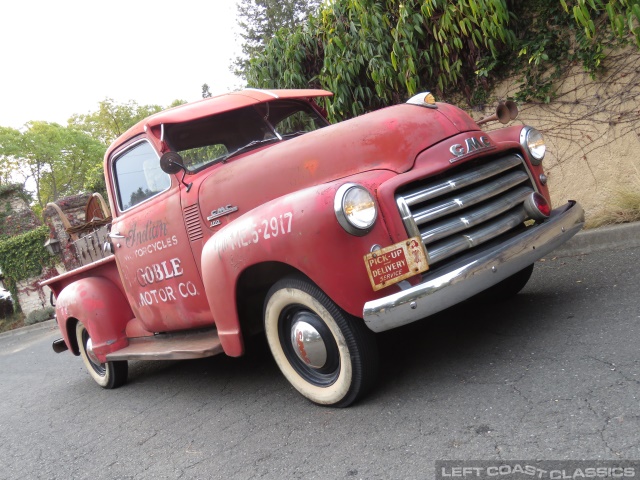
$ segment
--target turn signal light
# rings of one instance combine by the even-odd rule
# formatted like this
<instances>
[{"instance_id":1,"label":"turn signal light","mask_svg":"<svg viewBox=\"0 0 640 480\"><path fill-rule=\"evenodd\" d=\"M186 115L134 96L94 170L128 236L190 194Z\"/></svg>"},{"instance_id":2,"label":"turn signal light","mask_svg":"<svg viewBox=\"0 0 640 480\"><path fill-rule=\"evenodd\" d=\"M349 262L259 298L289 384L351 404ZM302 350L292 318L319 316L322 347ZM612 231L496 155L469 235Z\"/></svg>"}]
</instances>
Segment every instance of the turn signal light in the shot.
<instances>
[{"instance_id":1,"label":"turn signal light","mask_svg":"<svg viewBox=\"0 0 640 480\"><path fill-rule=\"evenodd\" d=\"M551 211L551 207L545 197L539 193L534 192L525 200L524 205L526 212L530 218L538 221L542 221L546 219L550 216Z\"/></svg>"}]
</instances>

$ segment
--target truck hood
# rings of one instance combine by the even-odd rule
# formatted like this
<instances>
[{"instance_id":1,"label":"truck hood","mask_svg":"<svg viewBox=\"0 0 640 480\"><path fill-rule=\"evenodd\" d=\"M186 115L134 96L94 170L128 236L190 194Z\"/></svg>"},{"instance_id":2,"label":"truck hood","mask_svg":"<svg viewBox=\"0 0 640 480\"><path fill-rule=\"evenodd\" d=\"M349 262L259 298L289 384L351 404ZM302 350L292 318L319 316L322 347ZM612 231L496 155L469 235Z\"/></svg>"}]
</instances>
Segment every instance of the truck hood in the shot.
<instances>
[{"instance_id":1,"label":"truck hood","mask_svg":"<svg viewBox=\"0 0 640 480\"><path fill-rule=\"evenodd\" d=\"M215 205L220 201L238 199L239 190L252 197L254 204L262 203L290 192L372 170L386 170L401 173L411 169L418 154L436 143L465 131L478 130L478 126L465 112L451 105L438 103L438 109L433 109L407 104L397 105L342 122L231 160L227 164L214 166L209 177L202 182L200 189L200 198L204 205Z\"/></svg>"}]
</instances>

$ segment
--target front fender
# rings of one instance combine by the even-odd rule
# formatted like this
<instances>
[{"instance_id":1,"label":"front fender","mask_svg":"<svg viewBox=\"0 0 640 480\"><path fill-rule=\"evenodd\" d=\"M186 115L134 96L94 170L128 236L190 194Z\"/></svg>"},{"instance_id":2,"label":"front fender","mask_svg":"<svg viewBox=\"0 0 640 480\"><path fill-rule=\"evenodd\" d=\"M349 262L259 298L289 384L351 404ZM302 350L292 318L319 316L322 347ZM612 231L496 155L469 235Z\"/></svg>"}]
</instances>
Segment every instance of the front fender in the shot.
<instances>
[{"instance_id":1,"label":"front fender","mask_svg":"<svg viewBox=\"0 0 640 480\"><path fill-rule=\"evenodd\" d=\"M374 194L379 184L396 174L388 171L373 171L295 192L262 205L239 217L212 236L205 244L202 254L202 275L210 306L225 353L231 356L240 356L244 350L236 301L238 277L248 268L266 262L275 262L288 265L305 274L313 281L342 308L353 315L361 316L364 302L380 296L372 291L363 260L374 244L386 246L390 243L390 236L380 217L372 231L362 237L351 236L338 224L333 205L336 190L345 182L357 182L369 188Z\"/></svg>"},{"instance_id":2,"label":"front fender","mask_svg":"<svg viewBox=\"0 0 640 480\"><path fill-rule=\"evenodd\" d=\"M80 279L66 286L59 294L56 301L56 317L65 342L70 349L75 355L79 354L73 330L69 328L72 321L77 320L84 324L92 339L94 352L100 361L106 361L106 354L121 349L128 345L128 340L125 333L126 324L133 318L133 313L126 299L114 283L103 277L90 277Z\"/></svg>"}]
</instances>

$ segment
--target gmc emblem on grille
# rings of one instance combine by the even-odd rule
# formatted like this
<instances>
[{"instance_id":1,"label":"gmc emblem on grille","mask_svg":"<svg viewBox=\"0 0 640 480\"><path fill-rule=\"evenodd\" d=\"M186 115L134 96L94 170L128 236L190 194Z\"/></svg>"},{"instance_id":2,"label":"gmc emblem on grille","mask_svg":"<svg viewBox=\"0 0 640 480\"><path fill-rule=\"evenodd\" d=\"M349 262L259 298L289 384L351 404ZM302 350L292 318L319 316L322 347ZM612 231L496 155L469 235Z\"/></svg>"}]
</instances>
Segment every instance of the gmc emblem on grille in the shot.
<instances>
[{"instance_id":1,"label":"gmc emblem on grille","mask_svg":"<svg viewBox=\"0 0 640 480\"><path fill-rule=\"evenodd\" d=\"M483 149L493 148L489 138L483 135L478 138L474 137L467 138L464 145L460 144L455 144L450 147L450 151L455 157L450 159L450 163L454 163L463 157Z\"/></svg>"}]
</instances>

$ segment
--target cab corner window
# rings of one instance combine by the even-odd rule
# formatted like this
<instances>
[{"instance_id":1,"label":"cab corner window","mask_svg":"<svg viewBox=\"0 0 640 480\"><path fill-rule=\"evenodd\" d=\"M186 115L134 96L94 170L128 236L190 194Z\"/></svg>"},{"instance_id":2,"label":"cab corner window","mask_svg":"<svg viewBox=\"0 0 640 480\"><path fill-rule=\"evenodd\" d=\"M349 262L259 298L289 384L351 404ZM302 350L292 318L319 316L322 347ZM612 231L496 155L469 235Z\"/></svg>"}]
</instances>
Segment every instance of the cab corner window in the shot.
<instances>
[{"instance_id":1,"label":"cab corner window","mask_svg":"<svg viewBox=\"0 0 640 480\"><path fill-rule=\"evenodd\" d=\"M171 181L169 176L161 170L159 158L154 150L148 142L144 141L138 143L117 158L114 163L114 173L119 207L122 212L169 188Z\"/></svg>"}]
</instances>

